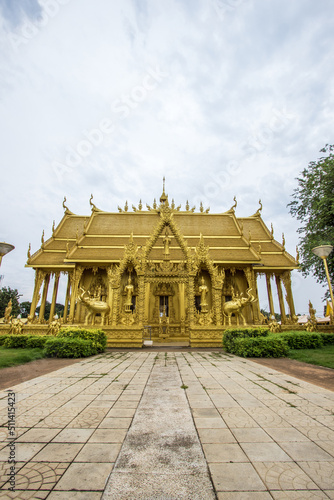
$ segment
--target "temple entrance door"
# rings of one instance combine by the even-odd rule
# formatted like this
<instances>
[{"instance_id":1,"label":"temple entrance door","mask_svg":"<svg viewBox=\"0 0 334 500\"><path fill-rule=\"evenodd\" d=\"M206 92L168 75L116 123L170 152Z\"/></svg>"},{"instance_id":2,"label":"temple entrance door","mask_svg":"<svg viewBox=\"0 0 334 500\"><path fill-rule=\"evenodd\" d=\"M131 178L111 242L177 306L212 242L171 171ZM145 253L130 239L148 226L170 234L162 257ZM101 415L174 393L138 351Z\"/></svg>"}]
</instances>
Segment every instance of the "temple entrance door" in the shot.
<instances>
[{"instance_id":1,"label":"temple entrance door","mask_svg":"<svg viewBox=\"0 0 334 500\"><path fill-rule=\"evenodd\" d=\"M160 300L159 309L160 316L162 316L164 312L167 317L169 316L169 296L160 296Z\"/></svg>"}]
</instances>

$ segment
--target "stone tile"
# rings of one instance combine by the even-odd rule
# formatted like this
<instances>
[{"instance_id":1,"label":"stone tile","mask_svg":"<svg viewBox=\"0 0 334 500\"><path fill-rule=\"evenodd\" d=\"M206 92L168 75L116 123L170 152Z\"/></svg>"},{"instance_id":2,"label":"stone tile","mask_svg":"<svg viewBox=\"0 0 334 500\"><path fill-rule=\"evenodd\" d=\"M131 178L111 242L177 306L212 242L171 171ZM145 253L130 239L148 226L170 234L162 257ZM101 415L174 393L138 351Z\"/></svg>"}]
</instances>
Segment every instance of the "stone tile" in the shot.
<instances>
[{"instance_id":1,"label":"stone tile","mask_svg":"<svg viewBox=\"0 0 334 500\"><path fill-rule=\"evenodd\" d=\"M57 491L61 490L66 491L103 491L105 486L106 481L112 469L113 464L103 463L72 463L68 468L63 476L57 484L54 490Z\"/></svg>"},{"instance_id":2,"label":"stone tile","mask_svg":"<svg viewBox=\"0 0 334 500\"><path fill-rule=\"evenodd\" d=\"M106 417L116 417L122 418L133 417L135 413L135 409L116 408L112 408L107 414Z\"/></svg>"},{"instance_id":3,"label":"stone tile","mask_svg":"<svg viewBox=\"0 0 334 500\"><path fill-rule=\"evenodd\" d=\"M315 444L309 441L310 442L297 442L291 443L287 442L281 443L281 447L291 456L293 460L298 461L330 461L334 458L326 452Z\"/></svg>"},{"instance_id":4,"label":"stone tile","mask_svg":"<svg viewBox=\"0 0 334 500\"><path fill-rule=\"evenodd\" d=\"M214 408L196 408L192 410L193 416L195 418L216 418L220 416L218 411Z\"/></svg>"},{"instance_id":5,"label":"stone tile","mask_svg":"<svg viewBox=\"0 0 334 500\"><path fill-rule=\"evenodd\" d=\"M33 460L40 462L49 462L54 461L71 462L79 452L83 445L81 444L54 443L50 443L45 446L42 451L35 456Z\"/></svg>"},{"instance_id":6,"label":"stone tile","mask_svg":"<svg viewBox=\"0 0 334 500\"><path fill-rule=\"evenodd\" d=\"M61 430L61 429L32 428L19 437L17 441L21 443L21 442L44 443L51 441Z\"/></svg>"},{"instance_id":7,"label":"stone tile","mask_svg":"<svg viewBox=\"0 0 334 500\"><path fill-rule=\"evenodd\" d=\"M288 462L254 462L254 466L263 481L269 490L318 490L317 486L310 478L296 463Z\"/></svg>"},{"instance_id":8,"label":"stone tile","mask_svg":"<svg viewBox=\"0 0 334 500\"><path fill-rule=\"evenodd\" d=\"M248 458L238 444L203 444L203 448L207 462L211 463L214 462L231 462L229 463L238 462L249 462Z\"/></svg>"},{"instance_id":9,"label":"stone tile","mask_svg":"<svg viewBox=\"0 0 334 500\"><path fill-rule=\"evenodd\" d=\"M69 443L84 443L90 438L94 431L94 429L84 429L66 428L61 431L52 441L52 442L56 443L60 442Z\"/></svg>"},{"instance_id":10,"label":"stone tile","mask_svg":"<svg viewBox=\"0 0 334 500\"><path fill-rule=\"evenodd\" d=\"M332 441L315 441L315 444L321 448L329 454L332 458L334 461L334 442Z\"/></svg>"},{"instance_id":11,"label":"stone tile","mask_svg":"<svg viewBox=\"0 0 334 500\"><path fill-rule=\"evenodd\" d=\"M127 431L126 429L118 429L114 428L110 429L99 428L93 433L88 442L91 443L122 443L126 435Z\"/></svg>"},{"instance_id":12,"label":"stone tile","mask_svg":"<svg viewBox=\"0 0 334 500\"><path fill-rule=\"evenodd\" d=\"M248 491L244 492L239 491L237 492L218 492L217 496L218 500L272 500L272 496L267 492L260 492L258 491L254 492Z\"/></svg>"},{"instance_id":13,"label":"stone tile","mask_svg":"<svg viewBox=\"0 0 334 500\"><path fill-rule=\"evenodd\" d=\"M243 449L251 462L259 462L269 461L280 462L291 461L292 459L284 452L280 446L275 443L240 443L240 445Z\"/></svg>"},{"instance_id":14,"label":"stone tile","mask_svg":"<svg viewBox=\"0 0 334 500\"><path fill-rule=\"evenodd\" d=\"M47 463L35 462L30 461L19 470L16 475L16 490L46 490L50 491L56 484L69 465L68 463L57 463L51 462Z\"/></svg>"},{"instance_id":15,"label":"stone tile","mask_svg":"<svg viewBox=\"0 0 334 500\"><path fill-rule=\"evenodd\" d=\"M93 443L87 443L82 449L79 453L74 460L74 462L106 462L111 463L116 461L119 452L121 447L120 443L115 444L107 443L109 444Z\"/></svg>"},{"instance_id":16,"label":"stone tile","mask_svg":"<svg viewBox=\"0 0 334 500\"><path fill-rule=\"evenodd\" d=\"M213 429L199 428L198 431L201 443L218 443L216 444L223 443L235 443L236 440L232 433L227 429Z\"/></svg>"},{"instance_id":17,"label":"stone tile","mask_svg":"<svg viewBox=\"0 0 334 500\"><path fill-rule=\"evenodd\" d=\"M110 428L118 429L116 428L124 429L128 429L131 423L132 418L120 418L108 417L103 419L99 426L99 428Z\"/></svg>"},{"instance_id":18,"label":"stone tile","mask_svg":"<svg viewBox=\"0 0 334 500\"><path fill-rule=\"evenodd\" d=\"M277 442L281 443L282 442L289 442L308 441L307 437L296 429L291 427L292 428L269 428L265 427L265 431Z\"/></svg>"},{"instance_id":19,"label":"stone tile","mask_svg":"<svg viewBox=\"0 0 334 500\"><path fill-rule=\"evenodd\" d=\"M305 471L307 475L311 477L320 489L333 489L334 479L334 461L328 462L323 462L310 461L306 462L299 462L300 467Z\"/></svg>"},{"instance_id":20,"label":"stone tile","mask_svg":"<svg viewBox=\"0 0 334 500\"><path fill-rule=\"evenodd\" d=\"M302 490L296 491L286 490L288 491L271 491L272 497L276 500L325 500L326 498L323 492L319 490L313 491Z\"/></svg>"},{"instance_id":21,"label":"stone tile","mask_svg":"<svg viewBox=\"0 0 334 500\"><path fill-rule=\"evenodd\" d=\"M253 443L257 443L272 442L272 440L264 430L260 428L241 428L235 429L231 428L231 431L235 437L237 441L241 443L244 442Z\"/></svg>"},{"instance_id":22,"label":"stone tile","mask_svg":"<svg viewBox=\"0 0 334 500\"><path fill-rule=\"evenodd\" d=\"M45 443L22 443L14 442L11 446L12 451L15 452L15 461L26 462L33 458L45 445ZM7 444L7 446L3 448L0 452L0 461L8 461L9 457L10 450Z\"/></svg>"},{"instance_id":23,"label":"stone tile","mask_svg":"<svg viewBox=\"0 0 334 500\"><path fill-rule=\"evenodd\" d=\"M83 491L79 492L71 491L52 491L48 497L47 496L48 500L100 500L101 498L101 491L91 491L87 492ZM40 497L35 497L38 498Z\"/></svg>"},{"instance_id":24,"label":"stone tile","mask_svg":"<svg viewBox=\"0 0 334 500\"><path fill-rule=\"evenodd\" d=\"M216 490L219 491L265 491L266 487L251 464L247 463L222 463L220 464L209 464L212 479Z\"/></svg>"},{"instance_id":25,"label":"stone tile","mask_svg":"<svg viewBox=\"0 0 334 500\"><path fill-rule=\"evenodd\" d=\"M194 418L195 424L198 429L203 428L212 429L221 428L225 428L227 427L225 423L222 418Z\"/></svg>"}]
</instances>

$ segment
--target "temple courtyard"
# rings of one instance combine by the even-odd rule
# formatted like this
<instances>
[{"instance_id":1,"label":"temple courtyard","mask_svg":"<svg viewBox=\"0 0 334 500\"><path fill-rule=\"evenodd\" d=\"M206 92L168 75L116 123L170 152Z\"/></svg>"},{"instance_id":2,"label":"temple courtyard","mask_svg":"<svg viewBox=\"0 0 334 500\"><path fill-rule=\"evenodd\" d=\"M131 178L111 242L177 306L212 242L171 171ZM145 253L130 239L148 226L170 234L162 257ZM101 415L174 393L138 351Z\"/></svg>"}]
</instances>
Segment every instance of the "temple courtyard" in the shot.
<instances>
[{"instance_id":1,"label":"temple courtyard","mask_svg":"<svg viewBox=\"0 0 334 500\"><path fill-rule=\"evenodd\" d=\"M166 352L145 349L140 351L112 352L92 357L11 387L12 393L2 390L0 394L1 442L1 498L34 499L94 499L196 500L217 499L221 500L318 499L334 499L334 392L248 360L216 351L181 351ZM10 437L7 423L15 433Z\"/></svg>"}]
</instances>

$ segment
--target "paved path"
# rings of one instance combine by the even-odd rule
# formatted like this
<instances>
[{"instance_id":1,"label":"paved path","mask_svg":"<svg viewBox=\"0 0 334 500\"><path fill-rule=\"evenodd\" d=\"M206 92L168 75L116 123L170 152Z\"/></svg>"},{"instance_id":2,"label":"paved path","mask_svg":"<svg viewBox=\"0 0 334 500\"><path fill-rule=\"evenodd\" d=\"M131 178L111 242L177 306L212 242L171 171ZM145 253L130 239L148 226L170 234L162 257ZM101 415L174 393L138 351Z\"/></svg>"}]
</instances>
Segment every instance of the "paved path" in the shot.
<instances>
[{"instance_id":1,"label":"paved path","mask_svg":"<svg viewBox=\"0 0 334 500\"><path fill-rule=\"evenodd\" d=\"M141 351L108 354L92 358L12 387L16 395L15 407L5 392L0 393L0 421L4 427L0 430L1 498L33 499L88 499L202 500L217 498L221 500L312 499L334 499L334 393L247 360L213 352L159 352ZM16 439L9 448L7 424L9 415L15 415ZM9 491L10 459L15 455L15 491Z\"/></svg>"}]
</instances>

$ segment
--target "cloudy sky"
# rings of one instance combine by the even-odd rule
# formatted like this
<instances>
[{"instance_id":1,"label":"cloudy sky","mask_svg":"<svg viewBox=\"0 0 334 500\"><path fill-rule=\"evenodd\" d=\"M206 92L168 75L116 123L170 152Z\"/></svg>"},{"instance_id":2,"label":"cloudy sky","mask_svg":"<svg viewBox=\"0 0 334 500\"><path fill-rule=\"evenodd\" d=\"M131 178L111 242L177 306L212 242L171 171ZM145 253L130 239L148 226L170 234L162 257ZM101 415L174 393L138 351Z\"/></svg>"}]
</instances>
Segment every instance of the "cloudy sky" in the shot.
<instances>
[{"instance_id":1,"label":"cloudy sky","mask_svg":"<svg viewBox=\"0 0 334 500\"><path fill-rule=\"evenodd\" d=\"M287 208L300 171L320 155L319 150L327 143L333 143L334 75L334 8L331 0L169 0L0 0L1 79L0 84L1 170L1 241L11 242L16 248L2 262L2 286L17 287L25 300L31 300L34 277L33 270L24 268L29 241L33 252L39 248L42 231L50 238L53 218L58 223L63 215L62 201L65 195L71 212L90 215L89 197L92 192L96 206L107 211L115 211L128 200L129 204L150 203L161 194L162 176L166 175L166 190L176 203L202 203L214 213L230 209L236 194L238 216L252 215L257 209L259 197L263 203L262 217L269 227L272 221L278 242L284 230L287 250L295 256L298 223L290 215ZM324 289L310 277L305 280L294 270L293 285L297 312L306 313L309 298L321 315ZM267 307L268 300L261 290L261 307Z\"/></svg>"}]
</instances>

